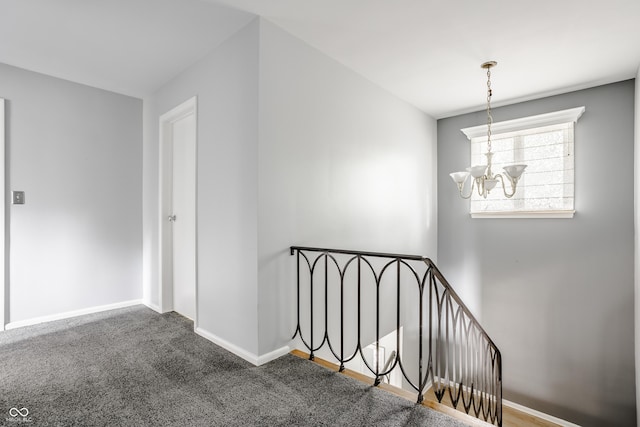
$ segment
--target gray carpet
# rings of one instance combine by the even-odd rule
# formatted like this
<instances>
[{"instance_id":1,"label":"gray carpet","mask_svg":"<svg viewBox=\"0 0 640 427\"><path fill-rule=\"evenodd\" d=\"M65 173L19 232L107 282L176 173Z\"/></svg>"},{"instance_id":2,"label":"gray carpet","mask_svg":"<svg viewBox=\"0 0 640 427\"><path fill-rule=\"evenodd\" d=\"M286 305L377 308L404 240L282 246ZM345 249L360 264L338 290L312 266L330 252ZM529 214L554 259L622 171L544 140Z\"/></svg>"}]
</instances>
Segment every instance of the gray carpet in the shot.
<instances>
[{"instance_id":1,"label":"gray carpet","mask_svg":"<svg viewBox=\"0 0 640 427\"><path fill-rule=\"evenodd\" d=\"M256 367L193 333L193 323L174 313L160 315L145 307L139 306L7 331L0 333L0 425L63 426L404 426L464 426L451 418L288 354L261 367ZM30 413L25 417L10 408L27 408Z\"/></svg>"}]
</instances>

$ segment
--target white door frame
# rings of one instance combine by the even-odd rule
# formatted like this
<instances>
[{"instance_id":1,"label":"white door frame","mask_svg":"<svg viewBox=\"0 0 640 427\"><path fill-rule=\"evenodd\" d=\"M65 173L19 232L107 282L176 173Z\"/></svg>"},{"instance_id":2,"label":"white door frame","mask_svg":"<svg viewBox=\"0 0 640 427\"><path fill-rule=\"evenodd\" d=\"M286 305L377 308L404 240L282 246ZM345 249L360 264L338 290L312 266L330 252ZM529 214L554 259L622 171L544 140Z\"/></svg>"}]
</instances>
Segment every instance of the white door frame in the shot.
<instances>
[{"instance_id":1,"label":"white door frame","mask_svg":"<svg viewBox=\"0 0 640 427\"><path fill-rule=\"evenodd\" d=\"M191 114L195 115L196 123L196 154L197 152L197 97L194 96L161 116L159 120L160 129L159 148L159 282L159 302L160 312L164 313L173 310L173 261L172 228L168 218L172 213L173 208L172 199L173 165L172 127L173 123ZM195 238L196 244L195 252L196 256L196 296L194 326L197 327L198 311L197 307L198 295L197 260L197 205L196 207L196 234ZM196 168L193 172L196 176L196 195L197 193L197 159Z\"/></svg>"},{"instance_id":2,"label":"white door frame","mask_svg":"<svg viewBox=\"0 0 640 427\"><path fill-rule=\"evenodd\" d=\"M9 280L7 276L7 268L6 250L8 246L6 238L6 229L7 225L5 216L7 207L5 195L5 123L6 119L5 112L5 99L0 98L0 196L2 201L0 212L0 235L2 239L2 243L0 246L0 280L2 280L3 285L0 290L0 331L4 331L8 320L9 309L8 305L9 285Z\"/></svg>"}]
</instances>

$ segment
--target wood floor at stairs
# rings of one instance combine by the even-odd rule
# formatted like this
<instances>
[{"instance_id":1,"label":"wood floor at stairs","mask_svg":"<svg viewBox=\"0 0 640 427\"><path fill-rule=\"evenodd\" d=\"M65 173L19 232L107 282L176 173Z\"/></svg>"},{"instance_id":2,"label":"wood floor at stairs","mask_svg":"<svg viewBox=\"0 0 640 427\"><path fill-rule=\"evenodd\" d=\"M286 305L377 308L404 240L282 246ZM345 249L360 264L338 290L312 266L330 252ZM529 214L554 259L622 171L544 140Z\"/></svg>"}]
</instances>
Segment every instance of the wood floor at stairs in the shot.
<instances>
[{"instance_id":1,"label":"wood floor at stairs","mask_svg":"<svg viewBox=\"0 0 640 427\"><path fill-rule=\"evenodd\" d=\"M492 425L453 408L447 398L443 399L442 403L438 401L431 388L425 394L423 405L432 409L446 414L472 427L484 427ZM517 410L511 407L503 406L503 427L559 427L559 425L536 417ZM382 383L378 387L386 391L415 402L418 395L388 384ZM347 369L342 374L368 384L372 384L373 378L351 370ZM337 365L317 357L315 357L314 362L330 370L336 371L339 369ZM309 354L298 350L293 350L291 354L305 359L309 359Z\"/></svg>"}]
</instances>

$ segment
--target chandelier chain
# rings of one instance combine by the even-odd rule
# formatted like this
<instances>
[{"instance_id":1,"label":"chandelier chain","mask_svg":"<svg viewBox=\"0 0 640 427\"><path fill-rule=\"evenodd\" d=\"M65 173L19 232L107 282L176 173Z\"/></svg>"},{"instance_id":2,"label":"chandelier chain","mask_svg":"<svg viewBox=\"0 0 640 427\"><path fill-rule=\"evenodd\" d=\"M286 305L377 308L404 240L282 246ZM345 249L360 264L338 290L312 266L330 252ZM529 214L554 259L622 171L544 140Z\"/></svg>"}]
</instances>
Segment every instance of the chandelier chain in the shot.
<instances>
[{"instance_id":1,"label":"chandelier chain","mask_svg":"<svg viewBox=\"0 0 640 427\"><path fill-rule=\"evenodd\" d=\"M488 152L491 152L492 145L491 141L491 137L492 133L491 128L493 121L491 113L491 99L492 95L491 82L491 66L488 66L487 69L487 148Z\"/></svg>"}]
</instances>

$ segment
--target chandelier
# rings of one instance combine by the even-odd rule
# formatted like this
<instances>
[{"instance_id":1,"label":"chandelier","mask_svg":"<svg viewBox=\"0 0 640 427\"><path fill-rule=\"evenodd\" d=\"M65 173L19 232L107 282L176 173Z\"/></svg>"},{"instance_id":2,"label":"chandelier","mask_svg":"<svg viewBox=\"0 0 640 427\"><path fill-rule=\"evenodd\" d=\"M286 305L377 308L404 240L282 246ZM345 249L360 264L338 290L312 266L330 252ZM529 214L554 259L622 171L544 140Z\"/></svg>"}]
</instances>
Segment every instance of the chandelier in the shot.
<instances>
[{"instance_id":1,"label":"chandelier","mask_svg":"<svg viewBox=\"0 0 640 427\"><path fill-rule=\"evenodd\" d=\"M503 167L504 171L504 176L500 174L493 175L492 168L492 158L493 156L491 138L491 128L493 121L491 113L491 99L492 95L491 82L491 68L498 64L494 61L487 61L480 66L487 71L487 151L485 154L487 161L486 165L478 165L472 166L463 171L455 172L450 174L451 178L457 184L460 196L465 199L470 198L473 193L475 186L480 196L485 198L497 185L499 181L501 183L504 195L509 199L515 194L518 181L527 166L523 164L516 164ZM468 196L464 194L464 190L465 184L470 175L473 179ZM505 179L510 185L510 193L507 189Z\"/></svg>"}]
</instances>

